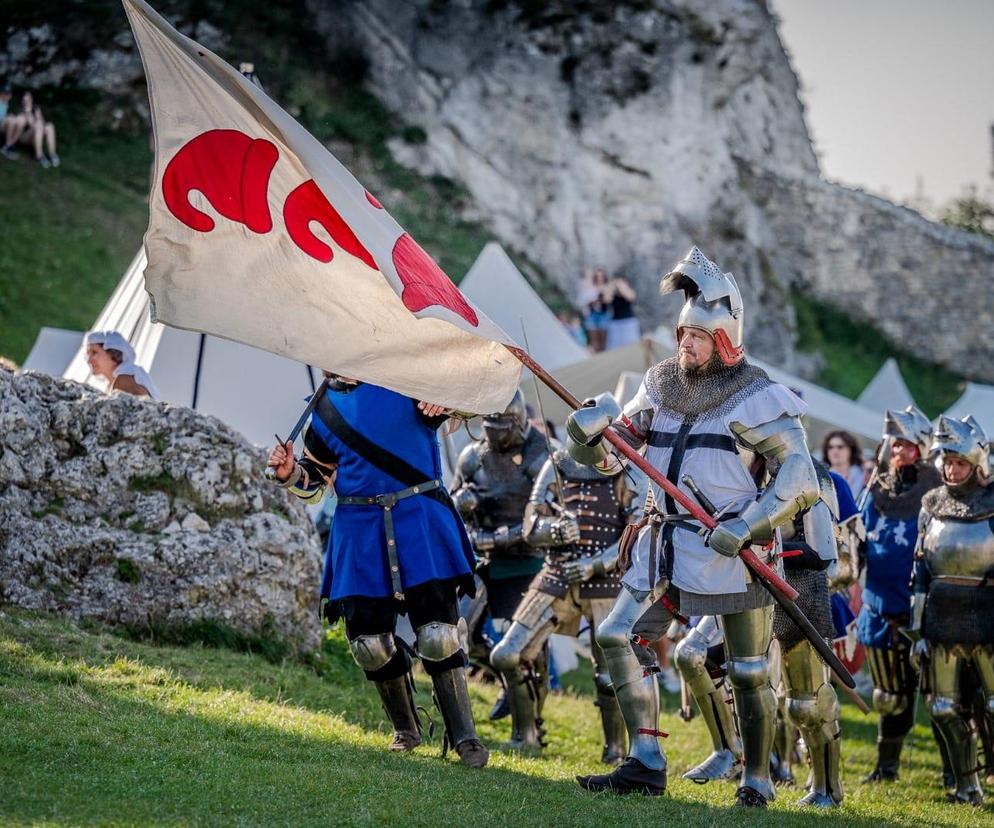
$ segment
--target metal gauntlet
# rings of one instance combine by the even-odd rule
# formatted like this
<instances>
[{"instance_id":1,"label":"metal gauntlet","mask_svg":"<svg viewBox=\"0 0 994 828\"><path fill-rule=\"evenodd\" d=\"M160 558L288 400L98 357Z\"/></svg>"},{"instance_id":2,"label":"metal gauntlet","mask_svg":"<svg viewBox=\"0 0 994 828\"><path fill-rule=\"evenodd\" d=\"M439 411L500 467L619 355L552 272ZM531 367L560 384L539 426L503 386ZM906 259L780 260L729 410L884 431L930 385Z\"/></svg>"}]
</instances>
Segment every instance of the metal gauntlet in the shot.
<instances>
[{"instance_id":1,"label":"metal gauntlet","mask_svg":"<svg viewBox=\"0 0 994 828\"><path fill-rule=\"evenodd\" d=\"M611 394L606 392L593 399L586 400L582 407L569 415L566 425L566 449L577 462L586 465L594 466L603 471L609 465L614 467L617 463L605 463L611 460L610 446L603 440L603 433L621 414L620 406ZM611 468L610 474L616 473L618 468Z\"/></svg>"},{"instance_id":2,"label":"metal gauntlet","mask_svg":"<svg viewBox=\"0 0 994 828\"><path fill-rule=\"evenodd\" d=\"M471 539L476 550L485 552L504 549L523 541L522 524L500 526L493 530L474 530L471 534Z\"/></svg>"}]
</instances>

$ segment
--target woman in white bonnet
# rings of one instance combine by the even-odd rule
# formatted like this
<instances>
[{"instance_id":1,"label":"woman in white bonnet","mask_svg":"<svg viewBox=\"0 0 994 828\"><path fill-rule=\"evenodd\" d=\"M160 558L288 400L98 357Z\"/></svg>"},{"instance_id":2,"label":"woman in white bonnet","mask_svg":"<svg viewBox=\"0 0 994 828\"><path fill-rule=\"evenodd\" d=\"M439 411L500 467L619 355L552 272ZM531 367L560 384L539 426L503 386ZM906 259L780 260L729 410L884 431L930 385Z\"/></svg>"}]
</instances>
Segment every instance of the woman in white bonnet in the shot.
<instances>
[{"instance_id":1,"label":"woman in white bonnet","mask_svg":"<svg viewBox=\"0 0 994 828\"><path fill-rule=\"evenodd\" d=\"M146 371L134 362L135 352L123 335L116 331L96 331L88 334L86 338L87 362L93 374L104 378L109 382L108 391L120 391L138 396L144 396L159 399L159 392Z\"/></svg>"}]
</instances>

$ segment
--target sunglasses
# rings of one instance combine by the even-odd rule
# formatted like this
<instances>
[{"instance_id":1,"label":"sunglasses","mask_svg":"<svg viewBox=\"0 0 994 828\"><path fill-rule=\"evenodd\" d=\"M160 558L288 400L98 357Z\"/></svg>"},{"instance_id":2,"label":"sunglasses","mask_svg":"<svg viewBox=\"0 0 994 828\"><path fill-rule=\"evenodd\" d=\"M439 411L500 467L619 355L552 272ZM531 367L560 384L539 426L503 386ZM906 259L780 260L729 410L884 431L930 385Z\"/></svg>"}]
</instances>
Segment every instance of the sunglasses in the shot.
<instances>
[{"instance_id":1,"label":"sunglasses","mask_svg":"<svg viewBox=\"0 0 994 828\"><path fill-rule=\"evenodd\" d=\"M848 448L846 444L842 443L831 443L826 447L830 450L835 449L844 449Z\"/></svg>"}]
</instances>

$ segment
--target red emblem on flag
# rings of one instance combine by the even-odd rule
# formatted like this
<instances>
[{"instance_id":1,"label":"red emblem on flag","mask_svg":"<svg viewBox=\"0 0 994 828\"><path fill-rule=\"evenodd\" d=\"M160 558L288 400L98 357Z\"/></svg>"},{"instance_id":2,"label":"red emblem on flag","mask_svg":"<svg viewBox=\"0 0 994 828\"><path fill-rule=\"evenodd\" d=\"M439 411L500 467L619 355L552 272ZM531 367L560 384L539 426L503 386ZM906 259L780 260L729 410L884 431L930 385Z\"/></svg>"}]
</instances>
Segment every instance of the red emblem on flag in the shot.
<instances>
[{"instance_id":1,"label":"red emblem on flag","mask_svg":"<svg viewBox=\"0 0 994 828\"><path fill-rule=\"evenodd\" d=\"M243 224L255 233L267 233L273 228L268 199L269 180L279 155L276 145L264 139L255 139L237 130L211 130L197 136L184 145L168 163L163 176L162 190L167 207L176 218L190 228L202 232L210 232L216 226L213 218L190 204L189 195L192 190L200 191L218 213L231 220Z\"/></svg>"}]
</instances>

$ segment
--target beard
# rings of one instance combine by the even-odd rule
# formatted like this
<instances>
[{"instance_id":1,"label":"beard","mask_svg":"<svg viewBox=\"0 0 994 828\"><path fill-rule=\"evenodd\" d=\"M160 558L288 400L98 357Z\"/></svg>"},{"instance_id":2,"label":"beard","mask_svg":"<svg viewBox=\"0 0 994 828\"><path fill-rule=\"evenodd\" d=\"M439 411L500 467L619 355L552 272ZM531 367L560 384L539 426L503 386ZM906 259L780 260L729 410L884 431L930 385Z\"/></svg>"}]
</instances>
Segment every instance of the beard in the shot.
<instances>
[{"instance_id":1,"label":"beard","mask_svg":"<svg viewBox=\"0 0 994 828\"><path fill-rule=\"evenodd\" d=\"M721 360L716 350L707 361L698 365L688 365L684 358L684 354L678 355L678 365L681 373L689 379L696 379L714 375L721 372L727 368Z\"/></svg>"}]
</instances>

